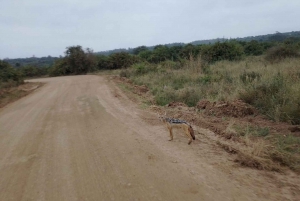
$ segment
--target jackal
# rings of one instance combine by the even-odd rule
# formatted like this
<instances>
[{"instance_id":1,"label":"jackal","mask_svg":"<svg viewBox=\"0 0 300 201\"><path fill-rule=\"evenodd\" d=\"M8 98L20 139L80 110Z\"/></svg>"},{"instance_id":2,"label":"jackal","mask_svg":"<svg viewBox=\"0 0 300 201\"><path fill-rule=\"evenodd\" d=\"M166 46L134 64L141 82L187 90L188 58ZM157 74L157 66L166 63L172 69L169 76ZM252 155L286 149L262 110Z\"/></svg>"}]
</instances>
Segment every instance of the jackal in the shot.
<instances>
[{"instance_id":1,"label":"jackal","mask_svg":"<svg viewBox=\"0 0 300 201\"><path fill-rule=\"evenodd\" d=\"M165 116L161 116L160 114L159 119L165 123L169 131L170 135L170 140L168 141L172 141L173 140L173 136L172 129L175 128L180 128L184 131L186 136L190 139L188 143L190 145L193 139L194 141L195 139L194 130L190 124L183 120L178 119L168 118Z\"/></svg>"}]
</instances>

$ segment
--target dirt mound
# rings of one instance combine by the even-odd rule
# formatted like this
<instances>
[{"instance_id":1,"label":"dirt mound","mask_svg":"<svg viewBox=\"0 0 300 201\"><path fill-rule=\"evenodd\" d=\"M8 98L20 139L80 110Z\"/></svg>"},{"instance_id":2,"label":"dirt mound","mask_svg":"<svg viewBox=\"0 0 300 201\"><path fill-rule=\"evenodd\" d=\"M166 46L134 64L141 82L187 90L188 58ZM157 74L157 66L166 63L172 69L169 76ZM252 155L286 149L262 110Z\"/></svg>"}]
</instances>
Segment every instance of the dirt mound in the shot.
<instances>
[{"instance_id":1,"label":"dirt mound","mask_svg":"<svg viewBox=\"0 0 300 201\"><path fill-rule=\"evenodd\" d=\"M140 95L146 94L149 90L147 86L143 85L137 85L133 84L133 82L129 79L125 77L113 76L112 75L112 79L114 79L123 83L127 83L133 90L134 93Z\"/></svg>"},{"instance_id":2,"label":"dirt mound","mask_svg":"<svg viewBox=\"0 0 300 201\"><path fill-rule=\"evenodd\" d=\"M219 102L211 102L207 100L202 100L198 102L196 107L199 109L204 109L206 114L218 116L223 116L240 117L244 117L250 115L254 115L258 114L257 110L255 108L240 100L236 100L231 102L226 101L228 102L223 101Z\"/></svg>"},{"instance_id":3,"label":"dirt mound","mask_svg":"<svg viewBox=\"0 0 300 201\"><path fill-rule=\"evenodd\" d=\"M179 102L172 102L170 103L166 106L174 108L175 107L188 107L185 103Z\"/></svg>"},{"instance_id":4,"label":"dirt mound","mask_svg":"<svg viewBox=\"0 0 300 201\"><path fill-rule=\"evenodd\" d=\"M141 95L148 92L150 90L146 87L148 86L143 85L139 86L140 85L134 85L134 90L136 94Z\"/></svg>"}]
</instances>

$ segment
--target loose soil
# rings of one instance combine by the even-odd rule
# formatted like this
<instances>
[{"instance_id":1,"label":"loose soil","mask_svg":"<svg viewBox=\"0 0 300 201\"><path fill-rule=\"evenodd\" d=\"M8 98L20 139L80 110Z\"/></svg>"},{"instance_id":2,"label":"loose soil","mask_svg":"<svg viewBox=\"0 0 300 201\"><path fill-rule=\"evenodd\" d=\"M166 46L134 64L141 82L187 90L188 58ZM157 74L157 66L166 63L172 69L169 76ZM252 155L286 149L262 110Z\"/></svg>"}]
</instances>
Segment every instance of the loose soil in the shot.
<instances>
[{"instance_id":1,"label":"loose soil","mask_svg":"<svg viewBox=\"0 0 300 201\"><path fill-rule=\"evenodd\" d=\"M13 102L27 95L36 89L42 86L43 85L42 83L34 82L24 82L26 83L22 84L17 87L13 87L5 88L0 90L0 108L1 108L12 102Z\"/></svg>"}]
</instances>

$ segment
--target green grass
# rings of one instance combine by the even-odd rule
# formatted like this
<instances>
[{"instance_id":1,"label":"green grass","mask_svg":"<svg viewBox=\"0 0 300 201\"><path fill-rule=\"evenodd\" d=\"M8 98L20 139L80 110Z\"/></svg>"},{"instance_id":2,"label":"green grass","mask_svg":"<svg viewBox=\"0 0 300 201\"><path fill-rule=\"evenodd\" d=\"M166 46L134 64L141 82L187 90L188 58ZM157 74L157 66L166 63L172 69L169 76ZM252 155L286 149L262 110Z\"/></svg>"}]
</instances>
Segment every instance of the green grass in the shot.
<instances>
[{"instance_id":1,"label":"green grass","mask_svg":"<svg viewBox=\"0 0 300 201\"><path fill-rule=\"evenodd\" d=\"M268 127L264 127L248 125L244 127L240 126L236 126L235 129L237 132L239 136L248 136L261 137L265 137L269 135L270 131Z\"/></svg>"},{"instance_id":2,"label":"green grass","mask_svg":"<svg viewBox=\"0 0 300 201\"><path fill-rule=\"evenodd\" d=\"M274 121L283 121L298 125L300 122L300 58L289 58L277 63L272 64L268 62L262 57L247 57L241 61L222 61L209 65L206 64L199 59L177 63L170 61L166 61L159 64L155 64L143 63L135 64L130 68L122 71L119 75L130 78L136 85L146 85L152 92L158 105L164 105L170 102L177 101L182 102L190 106L195 106L199 100L204 99L212 101L231 101L237 99L241 99L257 108L260 112L264 114Z\"/></svg>"},{"instance_id":3,"label":"green grass","mask_svg":"<svg viewBox=\"0 0 300 201\"><path fill-rule=\"evenodd\" d=\"M206 64L199 59L177 63L169 61L158 64L150 64L148 63L136 64L130 68L121 71L120 75L129 78L135 85L145 85L150 89L157 105L165 105L173 101L182 102L190 106L195 106L199 100L204 99L211 101L232 101L237 99L241 99L257 108L263 114L275 121L284 121L293 124L300 124L300 58L289 58L272 64L268 62L262 57L248 57L240 61L222 61L209 65ZM300 155L299 150L300 142L300 138L289 134L284 135L280 134L274 134L269 127L250 125L245 125L233 126L237 136L245 146L245 150L241 152L239 161L246 164L251 158L254 160L250 165L261 163L260 167L272 170L270 160L275 164L274 171L277 163L287 166L296 171L300 171Z\"/></svg>"}]
</instances>

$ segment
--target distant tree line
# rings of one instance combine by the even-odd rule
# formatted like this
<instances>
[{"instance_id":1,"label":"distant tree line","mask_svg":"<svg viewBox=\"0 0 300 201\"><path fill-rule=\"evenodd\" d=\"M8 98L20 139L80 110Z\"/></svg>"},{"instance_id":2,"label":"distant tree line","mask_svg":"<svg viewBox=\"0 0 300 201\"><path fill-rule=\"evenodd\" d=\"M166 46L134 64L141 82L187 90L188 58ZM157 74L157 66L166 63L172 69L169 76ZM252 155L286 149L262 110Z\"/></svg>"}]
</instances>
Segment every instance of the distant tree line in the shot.
<instances>
[{"instance_id":1,"label":"distant tree line","mask_svg":"<svg viewBox=\"0 0 300 201\"><path fill-rule=\"evenodd\" d=\"M299 55L300 42L300 38L289 38L281 42L260 42L253 40L249 42L234 40L229 40L212 44L197 45L189 44L182 46L175 46L157 45L151 50L145 46L140 46L132 49L131 53L125 52L118 52L108 55L99 55L95 54L89 49L83 50L81 46L68 47L63 58L56 60L53 66L49 70L50 76L73 75L84 74L98 70L105 70L124 69L129 67L136 63L147 62L157 64L166 61L170 61L180 63L190 59L194 59L200 56L204 63L209 64L223 60L228 60L230 61L239 60L247 56L257 56L266 54L266 59L271 61L277 58L294 57Z\"/></svg>"},{"instance_id":2,"label":"distant tree line","mask_svg":"<svg viewBox=\"0 0 300 201\"><path fill-rule=\"evenodd\" d=\"M30 66L45 67L49 67L53 65L55 61L56 60L60 58L56 57L46 56L48 57L43 57L39 58L35 57L25 58L7 59L3 59L12 66L17 68L25 66Z\"/></svg>"},{"instance_id":3,"label":"distant tree line","mask_svg":"<svg viewBox=\"0 0 300 201\"><path fill-rule=\"evenodd\" d=\"M21 77L39 77L48 75L53 76L84 74L98 70L103 70L122 69L127 68L136 63L145 62L157 64L166 61L171 61L179 63L199 57L207 64L223 60L239 60L246 56L257 56L265 54L265 58L269 61L276 61L282 58L299 56L300 42L300 32L292 32L288 33L279 33L261 36L251 37L240 39L229 40L225 39L213 39L211 44L206 40L199 44L199 40L189 44L175 43L164 45L158 45L149 47L145 46L141 46L129 49L119 49L112 51L108 51L104 54L94 53L90 48L84 49L80 46L75 46L67 47L64 56L59 58L50 56L39 58L15 59L2 61L1 65L5 67L6 71L1 70L2 82L6 76L11 81L15 71ZM259 40L248 40L249 38L257 39ZM7 65L10 67L8 71Z\"/></svg>"}]
</instances>

